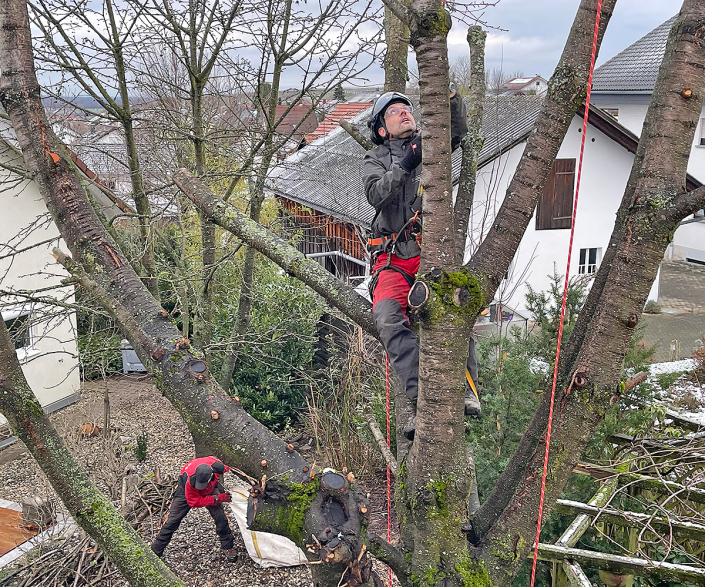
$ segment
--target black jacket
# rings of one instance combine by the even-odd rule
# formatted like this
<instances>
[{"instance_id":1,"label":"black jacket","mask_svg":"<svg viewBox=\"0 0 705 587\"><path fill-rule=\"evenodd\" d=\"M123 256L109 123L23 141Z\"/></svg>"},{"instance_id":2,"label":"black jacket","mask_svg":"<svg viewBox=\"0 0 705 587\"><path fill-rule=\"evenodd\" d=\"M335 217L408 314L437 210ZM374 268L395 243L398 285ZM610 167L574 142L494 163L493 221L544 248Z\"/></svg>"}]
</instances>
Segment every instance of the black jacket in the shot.
<instances>
[{"instance_id":1,"label":"black jacket","mask_svg":"<svg viewBox=\"0 0 705 587\"><path fill-rule=\"evenodd\" d=\"M363 162L365 192L368 202L375 208L376 213L372 223L372 238L397 234L421 207L421 196L419 192L421 173L421 164L409 173L400 166L399 161L408 151L411 137L404 139L385 140L384 144L366 153ZM405 235L399 239L395 251L396 255L405 260L420 255L420 246L413 237L407 239Z\"/></svg>"}]
</instances>

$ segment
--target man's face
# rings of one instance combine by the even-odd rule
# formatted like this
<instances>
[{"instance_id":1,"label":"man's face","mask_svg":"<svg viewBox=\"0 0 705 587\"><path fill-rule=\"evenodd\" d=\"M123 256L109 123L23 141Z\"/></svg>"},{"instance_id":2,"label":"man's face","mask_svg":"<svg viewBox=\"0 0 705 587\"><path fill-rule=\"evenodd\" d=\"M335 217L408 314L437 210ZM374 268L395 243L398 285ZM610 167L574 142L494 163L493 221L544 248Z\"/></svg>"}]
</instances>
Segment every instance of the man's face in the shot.
<instances>
[{"instance_id":1,"label":"man's face","mask_svg":"<svg viewBox=\"0 0 705 587\"><path fill-rule=\"evenodd\" d=\"M395 138L407 138L416 130L416 124L411 111L411 107L403 103L394 103L387 107L384 116L384 120L387 132ZM385 131L382 128L380 134Z\"/></svg>"}]
</instances>

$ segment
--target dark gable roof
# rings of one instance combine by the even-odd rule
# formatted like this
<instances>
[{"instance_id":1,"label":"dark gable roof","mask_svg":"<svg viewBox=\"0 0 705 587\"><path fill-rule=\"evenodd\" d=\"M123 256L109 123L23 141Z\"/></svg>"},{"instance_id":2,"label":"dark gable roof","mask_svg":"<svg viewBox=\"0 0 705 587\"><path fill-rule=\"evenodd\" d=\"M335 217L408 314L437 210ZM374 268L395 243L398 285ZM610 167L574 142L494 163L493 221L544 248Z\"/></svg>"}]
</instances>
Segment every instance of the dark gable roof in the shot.
<instances>
[{"instance_id":1,"label":"dark gable roof","mask_svg":"<svg viewBox=\"0 0 705 587\"><path fill-rule=\"evenodd\" d=\"M665 49L670 29L676 18L674 16L638 40L595 70L593 81L593 92L634 92L649 93L653 90L658 72L665 53Z\"/></svg>"},{"instance_id":2,"label":"dark gable roof","mask_svg":"<svg viewBox=\"0 0 705 587\"><path fill-rule=\"evenodd\" d=\"M374 216L374 210L367 202L363 192L362 161L365 150L343 129L338 127L325 136L318 139L289 157L274 169L270 175L268 187L277 195L339 218L369 228ZM532 128L540 110L542 98L533 96L500 96L486 98L483 121L484 146L479 158L479 166L484 165L515 145L525 140ZM461 150L457 149L452 158L454 182L458 179L461 160ZM359 127L364 126L369 115L368 110L352 119L352 123Z\"/></svg>"}]
</instances>

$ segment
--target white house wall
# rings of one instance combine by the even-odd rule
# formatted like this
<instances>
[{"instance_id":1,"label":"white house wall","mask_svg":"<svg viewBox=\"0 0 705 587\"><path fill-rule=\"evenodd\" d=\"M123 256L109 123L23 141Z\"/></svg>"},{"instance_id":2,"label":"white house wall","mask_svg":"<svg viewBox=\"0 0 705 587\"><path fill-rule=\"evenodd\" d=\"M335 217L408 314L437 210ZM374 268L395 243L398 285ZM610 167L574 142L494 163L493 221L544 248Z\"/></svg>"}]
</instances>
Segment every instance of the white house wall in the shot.
<instances>
[{"instance_id":1,"label":"white house wall","mask_svg":"<svg viewBox=\"0 0 705 587\"><path fill-rule=\"evenodd\" d=\"M588 125L571 267L571 276L578 276L579 253L581 248L600 248L603 255L614 227L615 218L628 178L633 160L631 153L595 128ZM565 272L570 236L570 229L546 230L536 231L535 217L533 215L509 272L509 279L503 283L498 293L504 303L528 316L525 301L528 283L537 291L546 290L549 285L548 275L553 275L554 269L562 276ZM492 163L483 167L479 172L469 230L469 250L477 240L482 227L486 228L498 209L512 175L524 150L524 142ZM576 179L582 126L582 118L575 117L558 154L558 158L576 158ZM493 194L498 194L497 203L487 206L486 202L493 200ZM489 209L489 218L482 218L485 209Z\"/></svg>"},{"instance_id":2,"label":"white house wall","mask_svg":"<svg viewBox=\"0 0 705 587\"><path fill-rule=\"evenodd\" d=\"M41 289L60 284L67 274L51 255L52 248L57 245L66 252L65 244L60 240L58 231L50 217L34 182L24 182L20 184L10 181L7 172L1 171L0 176L0 209L4 211L0 216L0 243L23 249L33 244L52 239L49 243L37 246L10 258L0 259L0 289L28 290ZM17 304L7 308L8 297L4 296L2 313L5 320L31 310L33 318L32 335L33 343L28 352L18 351L26 379L43 406L48 409L57 408L71 402L80 386L75 329L75 315L65 313L57 316L56 311L50 306L35 304L31 306L16 299ZM64 287L58 290L42 293L73 303L73 288ZM0 160L7 162L9 155L4 144L0 144ZM5 421L0 415L0 424Z\"/></svg>"},{"instance_id":3,"label":"white house wall","mask_svg":"<svg viewBox=\"0 0 705 587\"><path fill-rule=\"evenodd\" d=\"M627 128L638 136L640 136L650 100L650 94L599 94L595 93L592 100L601 108L618 108L618 122ZM673 243L668 252L668 256L675 260L683 260L687 258L705 262L705 222L683 225L674 234ZM688 173L701 182L705 182L705 145L700 146L700 139L705 136L705 129L702 122L705 117L705 106L696 130L688 166Z\"/></svg>"}]
</instances>

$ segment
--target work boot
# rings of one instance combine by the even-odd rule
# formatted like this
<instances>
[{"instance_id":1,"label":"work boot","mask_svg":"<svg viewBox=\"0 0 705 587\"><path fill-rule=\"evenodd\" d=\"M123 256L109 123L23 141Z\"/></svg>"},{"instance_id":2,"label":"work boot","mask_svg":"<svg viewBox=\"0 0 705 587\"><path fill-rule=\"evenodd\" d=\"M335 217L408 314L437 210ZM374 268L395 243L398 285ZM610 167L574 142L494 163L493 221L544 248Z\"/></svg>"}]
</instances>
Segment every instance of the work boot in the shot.
<instances>
[{"instance_id":1,"label":"work boot","mask_svg":"<svg viewBox=\"0 0 705 587\"><path fill-rule=\"evenodd\" d=\"M411 316L417 316L428 300L430 293L428 285L423 281L414 281L414 283L409 291L407 298L407 313Z\"/></svg>"},{"instance_id":2,"label":"work boot","mask_svg":"<svg viewBox=\"0 0 705 587\"><path fill-rule=\"evenodd\" d=\"M413 442L415 435L415 415L408 423L405 427L403 431L404 436L408 441Z\"/></svg>"},{"instance_id":3,"label":"work boot","mask_svg":"<svg viewBox=\"0 0 705 587\"><path fill-rule=\"evenodd\" d=\"M226 558L227 562L236 562L239 560L239 556L234 547L225 550Z\"/></svg>"},{"instance_id":4,"label":"work boot","mask_svg":"<svg viewBox=\"0 0 705 587\"><path fill-rule=\"evenodd\" d=\"M464 411L465 415L479 418L481 415L481 407L480 400L473 382L472 379L466 379L465 383L464 404Z\"/></svg>"}]
</instances>

